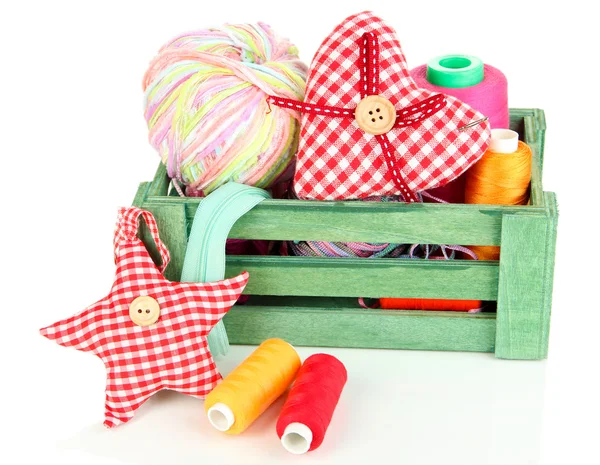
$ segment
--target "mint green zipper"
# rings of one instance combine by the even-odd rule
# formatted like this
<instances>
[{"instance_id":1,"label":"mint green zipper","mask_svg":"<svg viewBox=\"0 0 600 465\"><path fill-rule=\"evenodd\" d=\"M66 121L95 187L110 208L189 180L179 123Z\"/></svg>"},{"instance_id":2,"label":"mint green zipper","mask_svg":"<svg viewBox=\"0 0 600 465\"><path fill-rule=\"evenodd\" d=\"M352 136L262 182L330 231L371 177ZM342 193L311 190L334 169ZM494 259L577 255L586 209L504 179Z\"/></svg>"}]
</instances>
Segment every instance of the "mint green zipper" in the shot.
<instances>
[{"instance_id":1,"label":"mint green zipper","mask_svg":"<svg viewBox=\"0 0 600 465\"><path fill-rule=\"evenodd\" d=\"M234 182L230 182L211 193L200 204L196 212L189 237L181 278L181 282L212 282L224 279L226 262L225 257L225 246L227 237L231 229L237 220L264 199L270 198L269 193L262 189L248 186ZM213 355L223 355L227 353L229 346L227 335L221 320L208 335L208 344Z\"/></svg>"}]
</instances>

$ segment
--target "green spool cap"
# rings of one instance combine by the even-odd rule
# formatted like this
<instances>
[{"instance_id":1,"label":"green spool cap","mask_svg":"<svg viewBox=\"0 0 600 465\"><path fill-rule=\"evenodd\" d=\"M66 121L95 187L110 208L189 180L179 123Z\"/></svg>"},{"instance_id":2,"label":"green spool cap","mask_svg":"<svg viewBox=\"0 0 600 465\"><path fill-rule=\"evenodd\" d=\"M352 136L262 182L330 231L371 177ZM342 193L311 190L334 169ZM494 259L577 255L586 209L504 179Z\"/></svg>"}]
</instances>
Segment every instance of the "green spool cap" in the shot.
<instances>
[{"instance_id":1,"label":"green spool cap","mask_svg":"<svg viewBox=\"0 0 600 465\"><path fill-rule=\"evenodd\" d=\"M477 57L466 55L445 55L431 59L427 64L427 69L426 78L429 83L438 86L448 88L461 88L473 86L484 80L484 66L482 61Z\"/></svg>"}]
</instances>

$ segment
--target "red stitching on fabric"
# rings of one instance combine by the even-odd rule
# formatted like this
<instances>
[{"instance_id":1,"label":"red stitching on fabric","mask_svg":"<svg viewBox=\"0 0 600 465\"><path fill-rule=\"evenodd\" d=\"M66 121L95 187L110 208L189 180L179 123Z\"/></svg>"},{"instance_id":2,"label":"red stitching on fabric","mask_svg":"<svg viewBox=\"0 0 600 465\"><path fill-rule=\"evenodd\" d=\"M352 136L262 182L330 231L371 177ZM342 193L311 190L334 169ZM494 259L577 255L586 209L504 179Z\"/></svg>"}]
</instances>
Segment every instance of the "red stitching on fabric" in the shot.
<instances>
[{"instance_id":1,"label":"red stitching on fabric","mask_svg":"<svg viewBox=\"0 0 600 465\"><path fill-rule=\"evenodd\" d=\"M301 102L296 100L271 96L269 96L267 101L270 103L283 108L315 115L338 117L354 117L354 109L347 109L330 106L319 105Z\"/></svg>"},{"instance_id":2,"label":"red stitching on fabric","mask_svg":"<svg viewBox=\"0 0 600 465\"><path fill-rule=\"evenodd\" d=\"M394 127L400 127L411 126L424 120L442 108L446 103L446 97L442 94L436 94L436 95L401 110L397 112L397 117Z\"/></svg>"},{"instance_id":3,"label":"red stitching on fabric","mask_svg":"<svg viewBox=\"0 0 600 465\"><path fill-rule=\"evenodd\" d=\"M388 166L388 171L394 183L407 202L412 203L419 202L416 196L408 186L401 173L400 167L397 167L396 163L390 149L391 145L386 134L376 135L376 137L383 151L384 157Z\"/></svg>"}]
</instances>

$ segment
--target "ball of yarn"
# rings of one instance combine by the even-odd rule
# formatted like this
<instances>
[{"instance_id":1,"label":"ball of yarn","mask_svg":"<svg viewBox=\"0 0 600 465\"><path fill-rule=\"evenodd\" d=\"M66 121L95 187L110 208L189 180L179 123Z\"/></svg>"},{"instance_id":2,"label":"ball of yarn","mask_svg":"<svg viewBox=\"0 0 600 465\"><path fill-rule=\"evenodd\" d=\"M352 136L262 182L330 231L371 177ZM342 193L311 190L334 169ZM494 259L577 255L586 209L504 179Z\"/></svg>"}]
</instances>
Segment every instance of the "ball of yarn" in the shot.
<instances>
[{"instance_id":1,"label":"ball of yarn","mask_svg":"<svg viewBox=\"0 0 600 465\"><path fill-rule=\"evenodd\" d=\"M260 23L231 25L183 34L163 46L151 63L144 77L145 115L149 130L149 141L158 152L170 176L187 186L186 193L190 195L206 195L224 183L232 181L264 188L292 174L299 133L299 114L267 104L267 95L303 100L307 68L299 59L297 49L289 40L278 37L267 24Z\"/></svg>"}]
</instances>

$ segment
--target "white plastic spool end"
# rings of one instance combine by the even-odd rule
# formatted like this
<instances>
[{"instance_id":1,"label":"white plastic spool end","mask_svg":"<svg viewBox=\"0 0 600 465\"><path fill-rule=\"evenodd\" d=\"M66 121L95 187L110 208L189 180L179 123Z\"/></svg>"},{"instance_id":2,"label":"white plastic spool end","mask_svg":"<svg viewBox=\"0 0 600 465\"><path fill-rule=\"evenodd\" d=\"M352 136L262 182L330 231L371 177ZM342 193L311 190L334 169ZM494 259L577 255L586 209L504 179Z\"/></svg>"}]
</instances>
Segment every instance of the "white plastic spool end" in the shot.
<instances>
[{"instance_id":1,"label":"white plastic spool end","mask_svg":"<svg viewBox=\"0 0 600 465\"><path fill-rule=\"evenodd\" d=\"M281 443L286 450L293 454L304 454L309 450L313 439L312 431L304 424L295 422L288 425L285 430L281 438Z\"/></svg>"},{"instance_id":2,"label":"white plastic spool end","mask_svg":"<svg viewBox=\"0 0 600 465\"><path fill-rule=\"evenodd\" d=\"M216 403L209 409L207 413L209 421L213 427L220 431L224 432L229 430L235 422L235 418L234 414L230 408L226 404L220 403Z\"/></svg>"},{"instance_id":3,"label":"white plastic spool end","mask_svg":"<svg viewBox=\"0 0 600 465\"><path fill-rule=\"evenodd\" d=\"M507 154L515 153L518 149L519 135L518 133L509 129L491 129L491 139L489 149L493 152Z\"/></svg>"}]
</instances>

